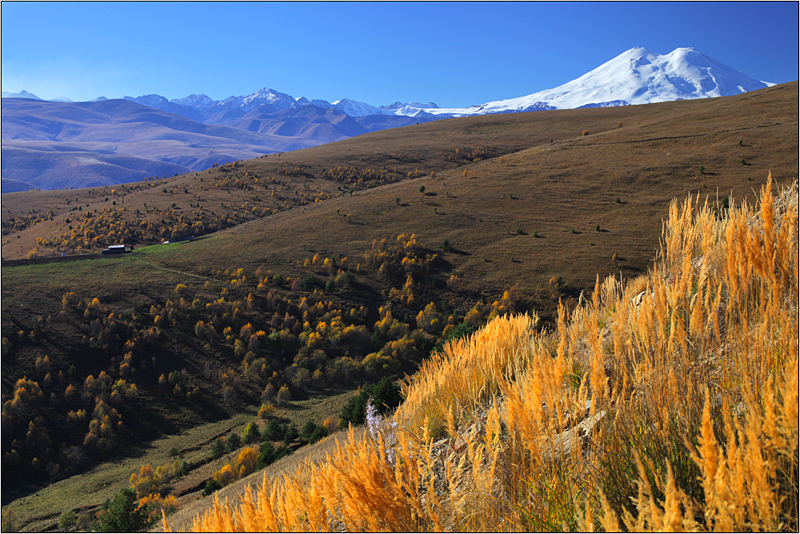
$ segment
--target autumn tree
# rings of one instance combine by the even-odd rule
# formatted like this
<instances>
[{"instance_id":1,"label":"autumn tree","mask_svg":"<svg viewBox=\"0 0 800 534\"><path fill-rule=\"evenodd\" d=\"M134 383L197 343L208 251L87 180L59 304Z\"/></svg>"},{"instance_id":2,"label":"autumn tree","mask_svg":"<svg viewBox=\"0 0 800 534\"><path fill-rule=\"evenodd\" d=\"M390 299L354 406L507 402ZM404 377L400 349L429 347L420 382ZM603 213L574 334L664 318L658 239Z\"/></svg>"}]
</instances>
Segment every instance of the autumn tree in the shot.
<instances>
[{"instance_id":1,"label":"autumn tree","mask_svg":"<svg viewBox=\"0 0 800 534\"><path fill-rule=\"evenodd\" d=\"M291 394L287 385L282 385L277 394L277 404L280 406L286 406L291 400Z\"/></svg>"},{"instance_id":2,"label":"autumn tree","mask_svg":"<svg viewBox=\"0 0 800 534\"><path fill-rule=\"evenodd\" d=\"M260 436L258 428L254 422L250 422L245 428L243 432L243 441L245 444L249 444L259 440Z\"/></svg>"},{"instance_id":3,"label":"autumn tree","mask_svg":"<svg viewBox=\"0 0 800 534\"><path fill-rule=\"evenodd\" d=\"M271 403L276 401L277 393L275 386L270 382L266 386L262 393L261 401L265 404Z\"/></svg>"}]
</instances>

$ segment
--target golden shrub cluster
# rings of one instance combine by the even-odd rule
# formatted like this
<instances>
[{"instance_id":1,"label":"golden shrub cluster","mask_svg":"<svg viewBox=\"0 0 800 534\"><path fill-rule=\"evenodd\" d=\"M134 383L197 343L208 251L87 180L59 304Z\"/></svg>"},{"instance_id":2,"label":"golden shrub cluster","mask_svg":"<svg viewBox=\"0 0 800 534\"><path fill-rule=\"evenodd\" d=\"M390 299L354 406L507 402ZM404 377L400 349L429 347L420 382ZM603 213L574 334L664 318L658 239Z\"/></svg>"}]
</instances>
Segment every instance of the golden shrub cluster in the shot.
<instances>
[{"instance_id":1,"label":"golden shrub cluster","mask_svg":"<svg viewBox=\"0 0 800 534\"><path fill-rule=\"evenodd\" d=\"M323 170L322 177L333 180L355 189L363 189L400 181L397 177L393 175L394 171L390 172L385 169L359 169L355 167L345 167L339 166L332 168Z\"/></svg>"}]
</instances>

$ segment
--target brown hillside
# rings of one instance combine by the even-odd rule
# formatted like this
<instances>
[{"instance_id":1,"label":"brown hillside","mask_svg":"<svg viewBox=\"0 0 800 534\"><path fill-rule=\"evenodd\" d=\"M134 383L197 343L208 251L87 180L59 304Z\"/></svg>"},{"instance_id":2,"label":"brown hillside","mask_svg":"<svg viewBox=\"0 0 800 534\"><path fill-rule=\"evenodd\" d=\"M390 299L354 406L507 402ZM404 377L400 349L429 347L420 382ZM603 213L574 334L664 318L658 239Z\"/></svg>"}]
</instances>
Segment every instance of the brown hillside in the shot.
<instances>
[{"instance_id":1,"label":"brown hillside","mask_svg":"<svg viewBox=\"0 0 800 534\"><path fill-rule=\"evenodd\" d=\"M558 294L547 284L551 277L561 277L567 286L579 290L593 287L595 277L620 272L625 276L645 270L657 251L660 225L671 199L691 194L717 201L731 194L737 200L752 194L771 170L778 183L796 179L798 162L797 125L797 83L736 97L599 110L578 110L452 120L383 132L281 156L283 164L320 168L325 161L343 165L373 166L387 159L384 152L395 146L405 154L419 154L421 172L446 168L453 147L483 148L499 156L464 165L455 170L438 170L436 175L386 185L254 221L194 244L190 253L169 254L169 265L190 272L231 264L253 268L264 263L293 266L314 254L356 258L376 240L414 232L424 245L437 250L472 292L492 295L516 285L541 311L550 312ZM266 164L257 159L242 166L259 174L270 171ZM439 250L445 238L453 246L451 253ZM583 127L591 133L581 137Z\"/></svg>"},{"instance_id":2,"label":"brown hillside","mask_svg":"<svg viewBox=\"0 0 800 534\"><path fill-rule=\"evenodd\" d=\"M104 218L127 222L127 243L151 243L174 237L176 229L185 236L203 234L330 197L350 195L348 191L437 172L445 184L448 176L440 174L452 168L483 163L469 172L491 173L491 181L481 181L489 175L473 174L469 189L482 189L484 198L515 196L504 180L518 181L521 195L529 183L533 188L514 205L527 211L536 191L540 203L553 202L547 186L574 199L599 190L612 200L631 201L635 190L660 191L661 200L705 188L704 193L750 192L755 183L745 183L750 176L757 184L771 168L778 180L797 174L797 83L791 83L731 98L606 109L568 110L452 119L369 134L315 148L251 160L192 174L120 186L82 190L22 192L3 195L3 259L26 258L35 247L39 256L92 252L119 241L119 235L104 236L110 225L100 225L96 242L78 228L85 211L107 212ZM363 183L325 179L323 171L340 167L362 173ZM526 150L533 151L520 159L499 161L499 157ZM583 186L574 190L570 184L577 177ZM516 220L516 209L509 205L506 211ZM581 204L592 203L592 198L581 198ZM484 166L489 159L496 163L490 168ZM628 216L635 207L628 204Z\"/></svg>"}]
</instances>

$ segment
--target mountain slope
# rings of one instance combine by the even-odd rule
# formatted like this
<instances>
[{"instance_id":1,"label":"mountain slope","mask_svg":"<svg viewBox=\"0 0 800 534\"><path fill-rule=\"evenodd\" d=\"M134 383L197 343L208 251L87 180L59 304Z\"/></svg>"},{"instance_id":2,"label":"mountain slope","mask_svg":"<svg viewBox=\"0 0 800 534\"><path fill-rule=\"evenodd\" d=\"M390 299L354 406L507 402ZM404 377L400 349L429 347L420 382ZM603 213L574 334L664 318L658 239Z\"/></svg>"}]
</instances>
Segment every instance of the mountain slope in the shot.
<instances>
[{"instance_id":1,"label":"mountain slope","mask_svg":"<svg viewBox=\"0 0 800 534\"><path fill-rule=\"evenodd\" d=\"M253 158L269 152L295 150L325 142L297 135L290 136L201 123L177 114L168 113L135 103L122 100L107 100L85 103L59 103L17 99L3 99L3 178L27 182L43 189L60 189L64 187L87 187L138 181L150 176L182 173L233 160Z\"/></svg>"},{"instance_id":2,"label":"mountain slope","mask_svg":"<svg viewBox=\"0 0 800 534\"><path fill-rule=\"evenodd\" d=\"M7 91L2 91L2 98L20 98L38 100L43 100L35 95L24 90L18 93L15 93Z\"/></svg>"}]
</instances>

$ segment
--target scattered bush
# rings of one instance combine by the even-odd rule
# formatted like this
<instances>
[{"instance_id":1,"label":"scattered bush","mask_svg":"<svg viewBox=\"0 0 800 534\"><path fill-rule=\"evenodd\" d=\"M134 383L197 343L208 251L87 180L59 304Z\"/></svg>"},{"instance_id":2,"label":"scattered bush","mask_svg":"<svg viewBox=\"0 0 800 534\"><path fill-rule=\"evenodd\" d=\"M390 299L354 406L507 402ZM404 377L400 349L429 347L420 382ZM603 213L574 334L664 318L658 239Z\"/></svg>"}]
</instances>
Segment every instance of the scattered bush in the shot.
<instances>
[{"instance_id":1,"label":"scattered bush","mask_svg":"<svg viewBox=\"0 0 800 534\"><path fill-rule=\"evenodd\" d=\"M311 274L301 280L300 284L300 288L304 291L311 291L316 285L316 277L312 274Z\"/></svg>"},{"instance_id":2,"label":"scattered bush","mask_svg":"<svg viewBox=\"0 0 800 534\"><path fill-rule=\"evenodd\" d=\"M272 415L275 411L275 407L271 404L262 404L258 412L258 419L265 419Z\"/></svg>"},{"instance_id":3,"label":"scattered bush","mask_svg":"<svg viewBox=\"0 0 800 534\"><path fill-rule=\"evenodd\" d=\"M286 426L285 431L283 438L283 443L287 446L293 441L297 440L299 437L299 432L295 424L291 423L290 425Z\"/></svg>"},{"instance_id":4,"label":"scattered bush","mask_svg":"<svg viewBox=\"0 0 800 534\"><path fill-rule=\"evenodd\" d=\"M216 491L223 488L223 485L217 480L212 478L208 480L205 487L203 491L203 496L207 496Z\"/></svg>"},{"instance_id":5,"label":"scattered bush","mask_svg":"<svg viewBox=\"0 0 800 534\"><path fill-rule=\"evenodd\" d=\"M212 441L211 450L211 454L213 459L220 459L225 452L225 445L221 438L217 438L213 443Z\"/></svg>"},{"instance_id":6,"label":"scattered bush","mask_svg":"<svg viewBox=\"0 0 800 534\"><path fill-rule=\"evenodd\" d=\"M69 510L64 512L59 516L58 525L59 529L66 531L77 524L77 517L73 510ZM5 528L2 530L7 531Z\"/></svg>"},{"instance_id":7,"label":"scattered bush","mask_svg":"<svg viewBox=\"0 0 800 534\"><path fill-rule=\"evenodd\" d=\"M156 519L150 517L150 509L146 507L139 507L136 492L128 488L124 488L111 499L104 502L102 507L103 509L98 520L94 521L92 527L96 532L139 532L148 530L154 524Z\"/></svg>"},{"instance_id":8,"label":"scattered bush","mask_svg":"<svg viewBox=\"0 0 800 534\"><path fill-rule=\"evenodd\" d=\"M257 459L256 469L259 470L273 463L282 458L291 454L293 452L287 446L283 445L276 449L271 442L265 442L260 449L260 453Z\"/></svg>"},{"instance_id":9,"label":"scattered bush","mask_svg":"<svg viewBox=\"0 0 800 534\"><path fill-rule=\"evenodd\" d=\"M319 425L309 420L301 429L299 435L300 440L310 443L314 443L327 435L327 430L323 425Z\"/></svg>"},{"instance_id":10,"label":"scattered bush","mask_svg":"<svg viewBox=\"0 0 800 534\"><path fill-rule=\"evenodd\" d=\"M243 435L243 441L245 444L249 444L259 440L260 438L260 434L258 428L254 422L250 422L245 428Z\"/></svg>"},{"instance_id":11,"label":"scattered bush","mask_svg":"<svg viewBox=\"0 0 800 534\"><path fill-rule=\"evenodd\" d=\"M241 438L238 434L233 434L229 435L226 439L225 444L225 452L231 452L237 450L241 446L242 442Z\"/></svg>"},{"instance_id":12,"label":"scattered bush","mask_svg":"<svg viewBox=\"0 0 800 534\"><path fill-rule=\"evenodd\" d=\"M276 441L282 440L286 430L285 426L283 425L275 419L271 419L267 424L263 432L263 440L267 442Z\"/></svg>"},{"instance_id":13,"label":"scattered bush","mask_svg":"<svg viewBox=\"0 0 800 534\"><path fill-rule=\"evenodd\" d=\"M292 397L288 386L282 385L277 394L277 404L280 406L286 406L291 401Z\"/></svg>"},{"instance_id":14,"label":"scattered bush","mask_svg":"<svg viewBox=\"0 0 800 534\"><path fill-rule=\"evenodd\" d=\"M380 414L384 414L398 406L402 399L400 392L400 387L389 377L384 377L377 383L368 384L362 387L358 394L351 398L343 409L340 416L340 426L345 427L349 424L356 426L364 424L367 404L370 397L374 398L374 403Z\"/></svg>"}]
</instances>

